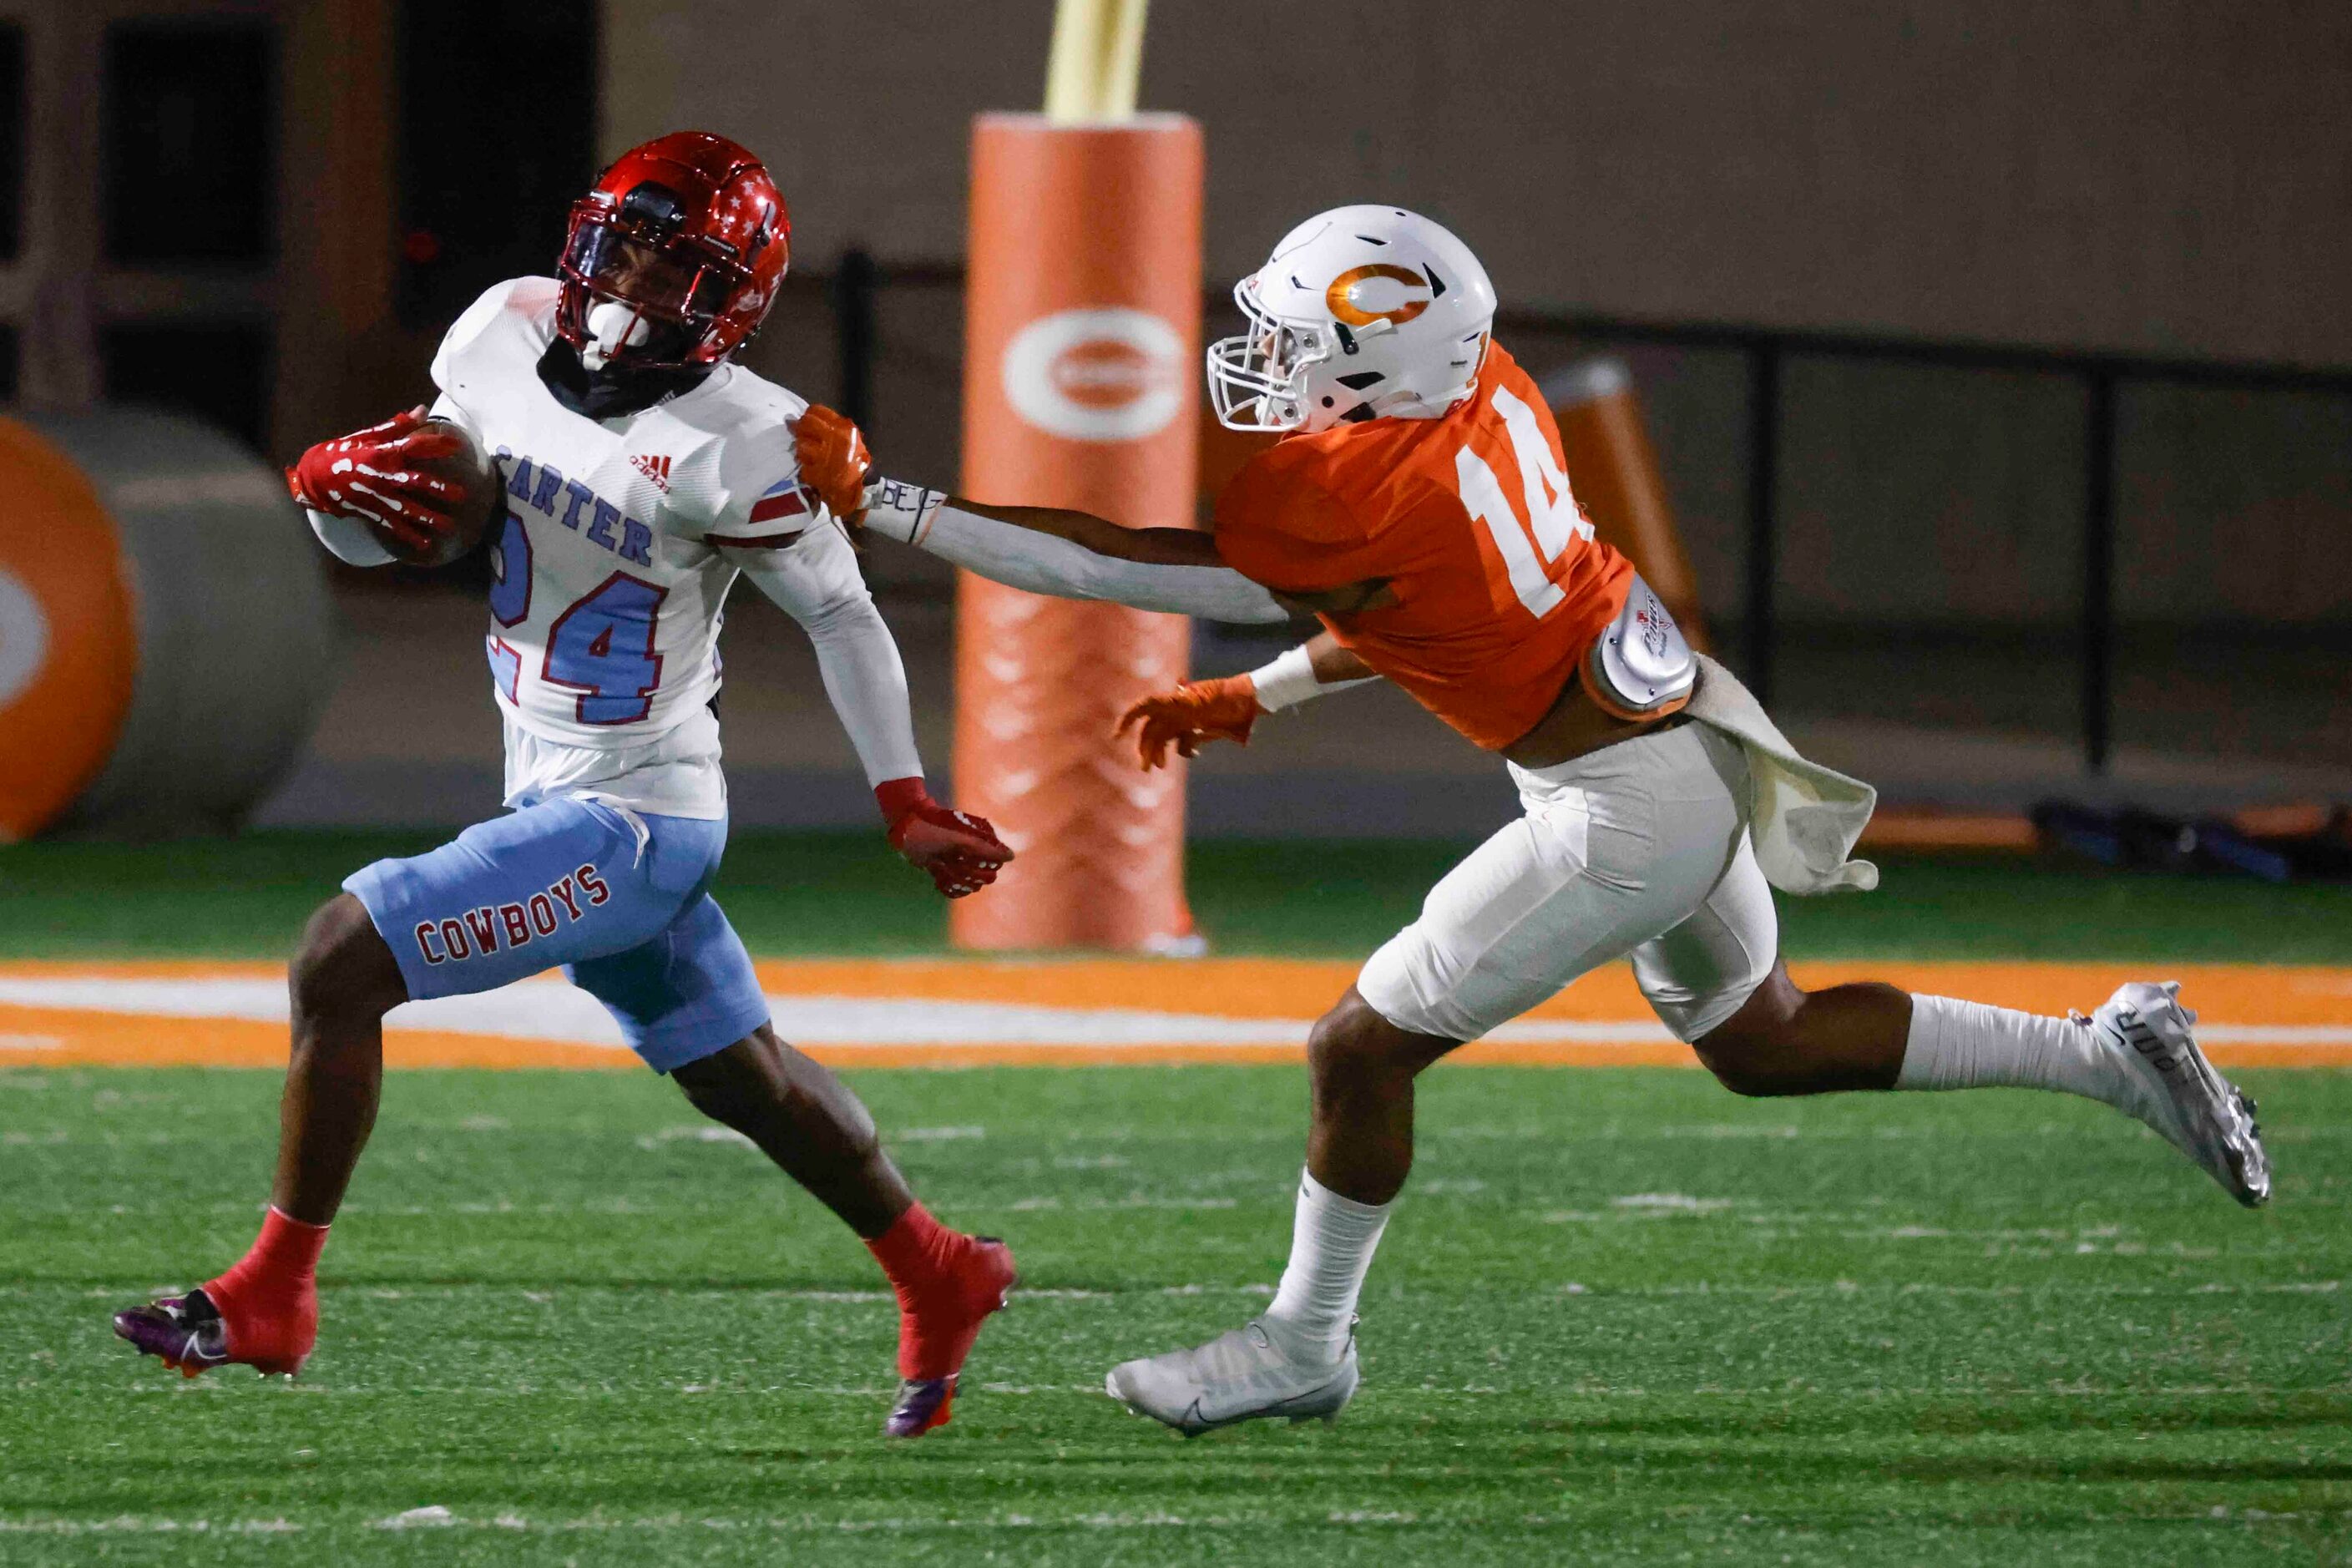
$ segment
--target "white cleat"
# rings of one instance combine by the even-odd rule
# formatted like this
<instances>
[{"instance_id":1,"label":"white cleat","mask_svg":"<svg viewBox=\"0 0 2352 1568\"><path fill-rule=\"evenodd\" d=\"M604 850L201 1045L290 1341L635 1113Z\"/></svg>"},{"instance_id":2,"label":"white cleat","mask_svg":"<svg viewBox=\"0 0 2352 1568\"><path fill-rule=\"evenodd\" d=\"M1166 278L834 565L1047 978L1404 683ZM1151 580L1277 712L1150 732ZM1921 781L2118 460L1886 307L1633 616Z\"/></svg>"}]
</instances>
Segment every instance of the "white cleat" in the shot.
<instances>
[{"instance_id":1,"label":"white cleat","mask_svg":"<svg viewBox=\"0 0 2352 1568\"><path fill-rule=\"evenodd\" d=\"M2088 1020L2108 1048L2119 1053L2151 1092L2140 1118L2198 1163L2242 1204L2252 1208L2267 1202L2272 1189L2270 1163L2254 1119L2255 1102L2216 1072L2205 1059L2191 1033L2196 1015L2179 1005L2178 983L2126 983Z\"/></svg>"},{"instance_id":2,"label":"white cleat","mask_svg":"<svg viewBox=\"0 0 2352 1568\"><path fill-rule=\"evenodd\" d=\"M1137 1415L1146 1415L1191 1436L1255 1418L1334 1421L1359 1386L1359 1364L1352 1326L1344 1351L1336 1363L1298 1360L1271 1334L1261 1319L1200 1346L1122 1363L1107 1375L1106 1391Z\"/></svg>"}]
</instances>

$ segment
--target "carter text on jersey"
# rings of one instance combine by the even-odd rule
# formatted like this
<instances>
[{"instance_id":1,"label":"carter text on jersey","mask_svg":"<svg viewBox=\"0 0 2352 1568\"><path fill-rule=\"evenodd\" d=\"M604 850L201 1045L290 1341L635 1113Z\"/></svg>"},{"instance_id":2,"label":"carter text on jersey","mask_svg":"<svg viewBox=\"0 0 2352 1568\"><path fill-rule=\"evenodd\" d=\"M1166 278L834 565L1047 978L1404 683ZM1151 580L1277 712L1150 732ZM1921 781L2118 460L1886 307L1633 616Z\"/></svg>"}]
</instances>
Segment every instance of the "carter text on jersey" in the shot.
<instances>
[{"instance_id":1,"label":"carter text on jersey","mask_svg":"<svg viewBox=\"0 0 2352 1568\"><path fill-rule=\"evenodd\" d=\"M646 524L627 516L583 484L566 478L560 470L502 447L494 454L500 468L509 473L508 493L519 502L530 506L618 556L641 565L650 565L651 530Z\"/></svg>"}]
</instances>

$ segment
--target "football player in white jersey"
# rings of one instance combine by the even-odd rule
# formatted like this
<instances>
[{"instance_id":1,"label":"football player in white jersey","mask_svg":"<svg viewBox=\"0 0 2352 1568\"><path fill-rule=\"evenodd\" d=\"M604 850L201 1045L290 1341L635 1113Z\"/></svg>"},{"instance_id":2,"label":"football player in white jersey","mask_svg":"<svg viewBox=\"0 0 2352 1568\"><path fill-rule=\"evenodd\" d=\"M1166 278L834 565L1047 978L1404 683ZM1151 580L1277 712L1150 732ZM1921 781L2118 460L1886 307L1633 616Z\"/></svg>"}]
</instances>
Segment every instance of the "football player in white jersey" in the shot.
<instances>
[{"instance_id":1,"label":"football player in white jersey","mask_svg":"<svg viewBox=\"0 0 2352 1568\"><path fill-rule=\"evenodd\" d=\"M989 882L1012 854L984 821L934 803L925 791L902 666L840 525L798 481L793 430L804 402L731 362L767 315L788 262L789 216L770 174L745 149L717 136L677 132L625 153L573 208L559 279L520 278L490 289L454 324L432 363L438 402L307 453L288 478L326 547L357 565L448 555L466 519L487 520L494 573L486 653L506 741L505 815L424 856L365 867L311 920L291 969L292 1047L272 1205L247 1258L200 1289L117 1314L117 1332L189 1374L230 1362L292 1373L316 1340L315 1264L379 1105L383 1015L405 1001L485 991L554 966L603 1001L638 1053L705 1113L743 1133L867 1241L899 1297L901 1389L885 1430L909 1437L945 1422L965 1353L1014 1278L1008 1248L938 1225L881 1150L867 1111L828 1071L778 1039L745 949L708 891L725 845L728 810L715 710L722 602L744 574L802 624L815 646L826 689L874 787L891 844L955 898ZM471 495L431 462L466 446L444 423L495 458L503 495Z\"/></svg>"}]
</instances>

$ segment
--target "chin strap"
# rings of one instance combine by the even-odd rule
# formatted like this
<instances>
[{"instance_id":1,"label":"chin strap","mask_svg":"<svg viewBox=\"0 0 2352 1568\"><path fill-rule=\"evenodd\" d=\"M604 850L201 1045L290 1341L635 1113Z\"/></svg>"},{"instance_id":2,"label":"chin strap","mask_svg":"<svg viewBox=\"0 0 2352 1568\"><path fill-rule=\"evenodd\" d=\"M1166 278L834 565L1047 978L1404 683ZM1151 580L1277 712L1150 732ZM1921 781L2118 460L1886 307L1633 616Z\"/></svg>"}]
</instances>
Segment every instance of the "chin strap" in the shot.
<instances>
[{"instance_id":1,"label":"chin strap","mask_svg":"<svg viewBox=\"0 0 2352 1568\"><path fill-rule=\"evenodd\" d=\"M1475 392L1476 384L1474 379L1465 382L1447 392L1441 400L1433 402L1419 394L1402 388L1385 395L1393 401L1389 406L1374 408L1375 416L1422 419L1443 417Z\"/></svg>"},{"instance_id":2,"label":"chin strap","mask_svg":"<svg viewBox=\"0 0 2352 1568\"><path fill-rule=\"evenodd\" d=\"M608 366L600 371L590 371L581 352L559 336L551 343L537 365L538 376L552 396L569 411L592 419L614 418L637 413L686 393L707 379L716 367L695 366L672 369L639 369Z\"/></svg>"}]
</instances>

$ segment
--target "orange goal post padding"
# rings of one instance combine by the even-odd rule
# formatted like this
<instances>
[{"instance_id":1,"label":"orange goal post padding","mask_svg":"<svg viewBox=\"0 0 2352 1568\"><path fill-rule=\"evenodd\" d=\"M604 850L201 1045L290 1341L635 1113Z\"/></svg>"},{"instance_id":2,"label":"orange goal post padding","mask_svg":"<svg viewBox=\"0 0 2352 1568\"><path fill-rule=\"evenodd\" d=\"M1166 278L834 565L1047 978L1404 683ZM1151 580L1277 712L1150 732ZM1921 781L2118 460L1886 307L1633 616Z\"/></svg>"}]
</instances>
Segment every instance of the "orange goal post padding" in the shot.
<instances>
[{"instance_id":1,"label":"orange goal post padding","mask_svg":"<svg viewBox=\"0 0 2352 1568\"><path fill-rule=\"evenodd\" d=\"M1671 510L1665 487L1630 372L1621 360L1600 358L1580 361L1545 378L1542 385L1561 437L1566 467L1576 499L1594 525L1598 538L1626 554L1666 606L1695 649L1711 651L1695 574Z\"/></svg>"},{"instance_id":2,"label":"orange goal post padding","mask_svg":"<svg viewBox=\"0 0 2352 1568\"><path fill-rule=\"evenodd\" d=\"M1192 527L1200 346L1203 143L1197 121L1168 113L1074 124L1009 112L980 116L974 129L961 491L980 500L1079 508L1133 526ZM952 906L950 937L961 948L1176 951L1194 940L1182 882L1183 767L1144 774L1111 731L1118 714L1136 698L1184 679L1189 657L1190 623L1182 617L1034 596L964 574L959 588L954 783L960 804L991 817L1019 857L995 886Z\"/></svg>"},{"instance_id":3,"label":"orange goal post padding","mask_svg":"<svg viewBox=\"0 0 2352 1568\"><path fill-rule=\"evenodd\" d=\"M31 837L64 812L102 769L114 749L131 703L139 663L137 604L114 518L75 462L38 432L18 420L0 417L0 489L8 496L6 526L0 528L0 844Z\"/></svg>"}]
</instances>

